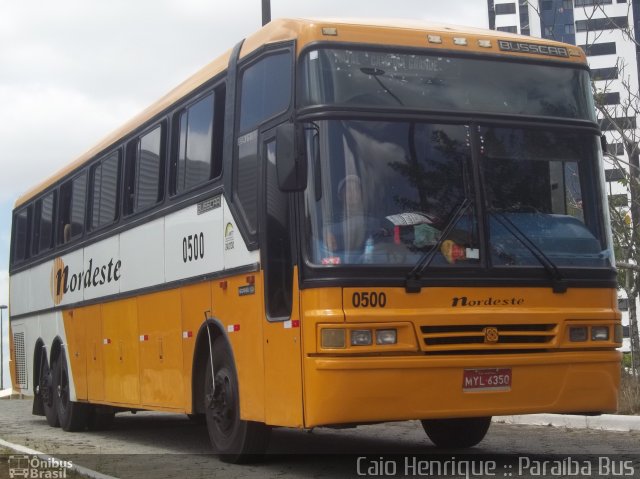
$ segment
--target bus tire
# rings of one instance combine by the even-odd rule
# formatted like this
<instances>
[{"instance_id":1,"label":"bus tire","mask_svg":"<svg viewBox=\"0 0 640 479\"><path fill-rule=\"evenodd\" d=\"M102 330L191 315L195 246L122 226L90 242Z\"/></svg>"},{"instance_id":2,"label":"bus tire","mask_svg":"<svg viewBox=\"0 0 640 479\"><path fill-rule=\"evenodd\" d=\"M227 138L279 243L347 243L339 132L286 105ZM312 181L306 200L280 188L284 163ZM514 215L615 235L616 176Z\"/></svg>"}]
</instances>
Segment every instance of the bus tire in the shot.
<instances>
[{"instance_id":1,"label":"bus tire","mask_svg":"<svg viewBox=\"0 0 640 479\"><path fill-rule=\"evenodd\" d=\"M88 407L87 404L71 401L70 394L70 379L69 370L64 352L65 351L61 351L55 364L54 372L55 404L61 428L65 431L70 432L83 431L87 426Z\"/></svg>"},{"instance_id":2,"label":"bus tire","mask_svg":"<svg viewBox=\"0 0 640 479\"><path fill-rule=\"evenodd\" d=\"M224 337L218 337L213 343L213 366L215 373L215 392L213 388L213 377L211 369L211 362L207 359L203 394L206 423L208 432L214 450L224 462L233 463L245 463L254 462L262 458L267 448L270 436L270 428L263 423L240 420L240 413L237 374L230 347Z\"/></svg>"},{"instance_id":3,"label":"bus tire","mask_svg":"<svg viewBox=\"0 0 640 479\"><path fill-rule=\"evenodd\" d=\"M53 373L52 369L48 365L46 355L42 354L41 358L42 364L41 371L41 375L39 379L39 395L42 399L42 404L47 423L50 427L59 427L60 425L55 400L55 395ZM55 368L55 363L53 365Z\"/></svg>"},{"instance_id":4,"label":"bus tire","mask_svg":"<svg viewBox=\"0 0 640 479\"><path fill-rule=\"evenodd\" d=\"M475 418L435 419L421 421L423 427L430 440L439 448L469 448L474 446L483 440L491 424L491 417L477 417Z\"/></svg>"}]
</instances>

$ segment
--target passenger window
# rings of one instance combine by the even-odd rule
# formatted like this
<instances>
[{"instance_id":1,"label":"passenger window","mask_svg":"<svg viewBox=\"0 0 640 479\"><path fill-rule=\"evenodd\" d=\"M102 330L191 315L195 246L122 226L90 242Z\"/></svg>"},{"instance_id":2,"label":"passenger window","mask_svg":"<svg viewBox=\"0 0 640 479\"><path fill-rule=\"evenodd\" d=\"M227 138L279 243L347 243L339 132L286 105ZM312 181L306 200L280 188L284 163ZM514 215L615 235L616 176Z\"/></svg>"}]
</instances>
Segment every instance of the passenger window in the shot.
<instances>
[{"instance_id":1,"label":"passenger window","mask_svg":"<svg viewBox=\"0 0 640 479\"><path fill-rule=\"evenodd\" d=\"M86 174L82 173L81 175L66 183L61 186L60 191L58 222L57 234L58 238L58 244L64 244L82 235L84 229L85 207L86 183Z\"/></svg>"},{"instance_id":2,"label":"passenger window","mask_svg":"<svg viewBox=\"0 0 640 479\"><path fill-rule=\"evenodd\" d=\"M93 230L105 225L113 223L117 216L117 204L120 162L119 150L110 154L91 169L91 181L92 187L90 228Z\"/></svg>"},{"instance_id":3,"label":"passenger window","mask_svg":"<svg viewBox=\"0 0 640 479\"><path fill-rule=\"evenodd\" d=\"M159 125L148 133L130 143L128 147L125 181L125 214L129 214L147 209L161 201L163 196L164 172L163 126Z\"/></svg>"},{"instance_id":4,"label":"passenger window","mask_svg":"<svg viewBox=\"0 0 640 479\"><path fill-rule=\"evenodd\" d=\"M46 251L53 247L53 232L54 226L53 219L55 204L55 192L51 192L43 198L37 201L35 207L35 215L33 249L34 253Z\"/></svg>"},{"instance_id":5,"label":"passenger window","mask_svg":"<svg viewBox=\"0 0 640 479\"><path fill-rule=\"evenodd\" d=\"M29 205L16 213L14 216L13 261L14 263L18 263L28 258L31 230L32 212L33 206Z\"/></svg>"},{"instance_id":6,"label":"passenger window","mask_svg":"<svg viewBox=\"0 0 640 479\"><path fill-rule=\"evenodd\" d=\"M177 156L177 161L174 165L174 192L178 193L189 190L196 186L205 182L212 178L213 134L214 100L214 95L210 94L180 113L179 120L179 142Z\"/></svg>"},{"instance_id":7,"label":"passenger window","mask_svg":"<svg viewBox=\"0 0 640 479\"><path fill-rule=\"evenodd\" d=\"M291 96L292 69L290 52L286 51L268 56L248 67L242 74L241 106L239 132L244 133L254 129L263 121L287 110L290 104Z\"/></svg>"}]
</instances>

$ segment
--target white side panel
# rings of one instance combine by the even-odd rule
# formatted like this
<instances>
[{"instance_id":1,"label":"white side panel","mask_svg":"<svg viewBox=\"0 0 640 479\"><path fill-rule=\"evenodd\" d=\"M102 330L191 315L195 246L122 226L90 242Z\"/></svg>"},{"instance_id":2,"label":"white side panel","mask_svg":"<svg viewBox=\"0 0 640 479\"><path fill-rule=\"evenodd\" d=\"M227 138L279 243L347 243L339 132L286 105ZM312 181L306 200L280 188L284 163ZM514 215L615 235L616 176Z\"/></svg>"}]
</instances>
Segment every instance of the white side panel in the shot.
<instances>
[{"instance_id":1,"label":"white side panel","mask_svg":"<svg viewBox=\"0 0 640 479\"><path fill-rule=\"evenodd\" d=\"M119 253L119 237L115 236L94 244L84 249L84 262L82 271L74 271L74 274L78 277L81 282L85 300L93 299L98 297L111 295L119 293L119 286L122 275L122 263ZM71 276L72 282L75 276Z\"/></svg>"},{"instance_id":2,"label":"white side panel","mask_svg":"<svg viewBox=\"0 0 640 479\"><path fill-rule=\"evenodd\" d=\"M51 273L45 277L52 277L51 285L44 289L44 285L41 285L43 291L51 290L51 296L59 292L63 295L59 304L61 306L78 302L83 301L83 294L82 285L80 281L79 275L83 270L83 250L77 250L60 258L63 262L56 265L57 260L53 260L48 263L51 269ZM46 278L40 278L35 280L39 285ZM35 276L35 270L30 270L28 273ZM32 292L41 291L41 288L32 290Z\"/></svg>"},{"instance_id":3,"label":"white side panel","mask_svg":"<svg viewBox=\"0 0 640 479\"><path fill-rule=\"evenodd\" d=\"M164 217L120 234L120 257L122 262L121 267L120 291L124 292L148 287L163 283L165 279L164 250Z\"/></svg>"},{"instance_id":4,"label":"white side panel","mask_svg":"<svg viewBox=\"0 0 640 479\"><path fill-rule=\"evenodd\" d=\"M220 196L202 202L200 207L193 205L170 215L165 218L165 280L168 282L206 274L222 270L224 265L222 257L223 239L222 230L223 214L220 200Z\"/></svg>"},{"instance_id":5,"label":"white side panel","mask_svg":"<svg viewBox=\"0 0 640 479\"><path fill-rule=\"evenodd\" d=\"M228 269L258 263L260 258L259 251L249 251L246 246L235 220L227 204L223 198L224 214L224 227L222 231L224 238L223 250L224 252L224 269Z\"/></svg>"}]
</instances>

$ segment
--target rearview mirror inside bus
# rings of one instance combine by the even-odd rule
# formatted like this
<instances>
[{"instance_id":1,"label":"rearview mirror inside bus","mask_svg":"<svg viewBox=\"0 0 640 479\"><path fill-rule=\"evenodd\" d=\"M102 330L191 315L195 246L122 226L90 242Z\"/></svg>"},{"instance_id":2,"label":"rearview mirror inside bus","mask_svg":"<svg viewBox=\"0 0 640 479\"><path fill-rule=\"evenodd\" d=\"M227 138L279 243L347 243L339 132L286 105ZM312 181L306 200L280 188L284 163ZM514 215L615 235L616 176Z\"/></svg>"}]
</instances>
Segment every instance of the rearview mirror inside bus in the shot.
<instances>
[{"instance_id":1,"label":"rearview mirror inside bus","mask_svg":"<svg viewBox=\"0 0 640 479\"><path fill-rule=\"evenodd\" d=\"M289 192L302 191L305 189L307 181L307 169L306 162L300 156L296 147L296 131L293 123L286 123L277 127L276 132L276 166L278 181L278 185L281 191Z\"/></svg>"}]
</instances>

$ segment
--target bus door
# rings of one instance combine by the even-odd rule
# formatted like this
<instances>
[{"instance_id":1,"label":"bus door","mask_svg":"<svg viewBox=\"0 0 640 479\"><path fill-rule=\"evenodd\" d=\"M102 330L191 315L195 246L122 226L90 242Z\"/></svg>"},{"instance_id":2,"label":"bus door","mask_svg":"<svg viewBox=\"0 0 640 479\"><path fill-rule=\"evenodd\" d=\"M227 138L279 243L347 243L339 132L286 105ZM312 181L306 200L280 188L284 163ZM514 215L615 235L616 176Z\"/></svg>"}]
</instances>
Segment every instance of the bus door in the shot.
<instances>
[{"instance_id":1,"label":"bus door","mask_svg":"<svg viewBox=\"0 0 640 479\"><path fill-rule=\"evenodd\" d=\"M280 424L294 427L303 425L301 353L301 335L298 292L296 272L294 268L293 228L293 195L279 190L275 163L276 149L275 127L260 135L260 151L263 168L263 196L260 227L261 261L264 272L265 313L264 330L265 398L265 419L268 424Z\"/></svg>"}]
</instances>

